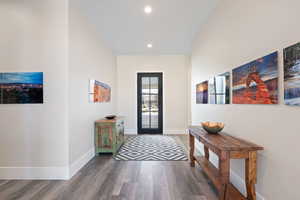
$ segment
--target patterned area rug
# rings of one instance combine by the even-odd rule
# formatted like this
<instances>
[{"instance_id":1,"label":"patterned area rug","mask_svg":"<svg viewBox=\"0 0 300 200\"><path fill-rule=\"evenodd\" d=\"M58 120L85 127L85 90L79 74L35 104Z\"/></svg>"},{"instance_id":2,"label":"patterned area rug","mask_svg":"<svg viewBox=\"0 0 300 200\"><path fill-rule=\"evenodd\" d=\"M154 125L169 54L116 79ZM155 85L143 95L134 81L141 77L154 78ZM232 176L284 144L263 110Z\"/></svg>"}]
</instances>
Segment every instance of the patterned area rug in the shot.
<instances>
[{"instance_id":1,"label":"patterned area rug","mask_svg":"<svg viewBox=\"0 0 300 200\"><path fill-rule=\"evenodd\" d=\"M120 161L186 161L187 157L183 146L175 141L175 139L169 136L149 135L143 135L141 136L133 136L129 137L125 143L121 148L118 153L114 158Z\"/></svg>"}]
</instances>

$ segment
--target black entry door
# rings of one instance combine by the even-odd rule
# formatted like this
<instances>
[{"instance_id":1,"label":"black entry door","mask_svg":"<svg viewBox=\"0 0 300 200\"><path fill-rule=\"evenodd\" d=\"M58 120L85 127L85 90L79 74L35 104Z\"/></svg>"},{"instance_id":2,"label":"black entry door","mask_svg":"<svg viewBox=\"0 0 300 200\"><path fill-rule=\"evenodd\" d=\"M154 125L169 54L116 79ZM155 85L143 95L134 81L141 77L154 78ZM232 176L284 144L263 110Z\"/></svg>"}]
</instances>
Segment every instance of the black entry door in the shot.
<instances>
[{"instance_id":1,"label":"black entry door","mask_svg":"<svg viewBox=\"0 0 300 200\"><path fill-rule=\"evenodd\" d=\"M163 113L162 106L163 98L162 91L163 93L162 86L162 73L138 73L138 79L137 83L138 89L137 93L138 99L138 134L162 134L163 130Z\"/></svg>"}]
</instances>

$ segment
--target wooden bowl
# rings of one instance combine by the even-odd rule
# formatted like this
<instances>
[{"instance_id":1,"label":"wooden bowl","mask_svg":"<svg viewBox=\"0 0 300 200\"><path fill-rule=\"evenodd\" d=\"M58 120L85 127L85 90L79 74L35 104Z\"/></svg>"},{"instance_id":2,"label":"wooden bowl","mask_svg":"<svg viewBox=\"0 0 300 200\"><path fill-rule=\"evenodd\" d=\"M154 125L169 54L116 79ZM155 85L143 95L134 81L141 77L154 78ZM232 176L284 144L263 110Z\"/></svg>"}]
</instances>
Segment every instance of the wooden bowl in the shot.
<instances>
[{"instance_id":1,"label":"wooden bowl","mask_svg":"<svg viewBox=\"0 0 300 200\"><path fill-rule=\"evenodd\" d=\"M109 115L105 117L106 119L111 120L116 118L116 115Z\"/></svg>"},{"instance_id":2,"label":"wooden bowl","mask_svg":"<svg viewBox=\"0 0 300 200\"><path fill-rule=\"evenodd\" d=\"M212 134L216 134L223 130L224 126L225 126L224 123L216 122L203 122L201 123L203 128L203 129L207 131L207 132Z\"/></svg>"}]
</instances>

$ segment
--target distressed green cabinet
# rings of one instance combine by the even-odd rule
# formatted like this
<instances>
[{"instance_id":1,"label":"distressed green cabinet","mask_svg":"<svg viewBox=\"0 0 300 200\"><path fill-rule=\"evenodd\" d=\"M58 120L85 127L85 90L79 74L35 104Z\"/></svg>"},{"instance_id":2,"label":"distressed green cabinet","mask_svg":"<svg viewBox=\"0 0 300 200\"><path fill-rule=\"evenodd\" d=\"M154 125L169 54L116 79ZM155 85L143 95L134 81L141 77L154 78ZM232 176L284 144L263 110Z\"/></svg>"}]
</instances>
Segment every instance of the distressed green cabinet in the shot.
<instances>
[{"instance_id":1,"label":"distressed green cabinet","mask_svg":"<svg viewBox=\"0 0 300 200\"><path fill-rule=\"evenodd\" d=\"M111 153L115 154L122 145L124 141L124 120L122 117L118 117L112 120L103 119L101 120L97 120L95 123L95 147L96 153Z\"/></svg>"}]
</instances>

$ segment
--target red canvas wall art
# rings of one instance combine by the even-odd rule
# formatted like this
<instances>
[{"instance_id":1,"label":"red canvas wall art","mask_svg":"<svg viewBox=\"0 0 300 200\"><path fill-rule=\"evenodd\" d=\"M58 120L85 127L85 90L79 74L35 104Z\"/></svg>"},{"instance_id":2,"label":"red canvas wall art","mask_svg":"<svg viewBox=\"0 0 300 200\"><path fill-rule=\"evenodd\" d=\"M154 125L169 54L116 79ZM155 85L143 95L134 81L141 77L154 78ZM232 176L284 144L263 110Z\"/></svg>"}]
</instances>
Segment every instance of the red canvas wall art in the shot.
<instances>
[{"instance_id":1,"label":"red canvas wall art","mask_svg":"<svg viewBox=\"0 0 300 200\"><path fill-rule=\"evenodd\" d=\"M97 103L106 102L110 102L111 98L111 90L110 86L106 84L95 80L91 80L90 83L90 102L99 102Z\"/></svg>"},{"instance_id":2,"label":"red canvas wall art","mask_svg":"<svg viewBox=\"0 0 300 200\"><path fill-rule=\"evenodd\" d=\"M233 70L233 104L278 104L278 54L279 53L275 52L244 65Z\"/></svg>"}]
</instances>

